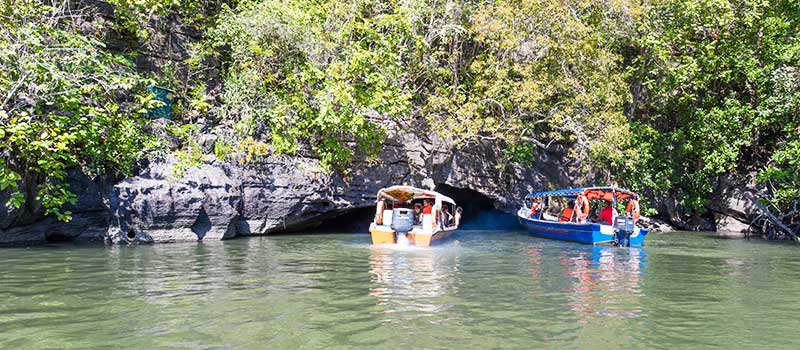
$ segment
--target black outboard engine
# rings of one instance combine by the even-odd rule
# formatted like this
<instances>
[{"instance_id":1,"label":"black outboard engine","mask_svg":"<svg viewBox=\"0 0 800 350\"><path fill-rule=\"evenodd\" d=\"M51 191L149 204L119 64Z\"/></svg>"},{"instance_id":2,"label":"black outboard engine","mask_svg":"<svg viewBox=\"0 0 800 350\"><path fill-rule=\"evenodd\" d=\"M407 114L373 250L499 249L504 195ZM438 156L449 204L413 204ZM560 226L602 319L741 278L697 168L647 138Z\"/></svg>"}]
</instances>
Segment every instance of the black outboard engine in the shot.
<instances>
[{"instance_id":1,"label":"black outboard engine","mask_svg":"<svg viewBox=\"0 0 800 350\"><path fill-rule=\"evenodd\" d=\"M414 212L412 209L404 208L397 208L392 210L392 222L390 227L398 234L405 234L412 230L414 219Z\"/></svg>"},{"instance_id":2,"label":"black outboard engine","mask_svg":"<svg viewBox=\"0 0 800 350\"><path fill-rule=\"evenodd\" d=\"M614 230L615 234L614 239L616 246L629 247L630 245L630 237L634 231L634 222L632 218L623 216L619 216L621 217L616 217L614 224Z\"/></svg>"}]
</instances>

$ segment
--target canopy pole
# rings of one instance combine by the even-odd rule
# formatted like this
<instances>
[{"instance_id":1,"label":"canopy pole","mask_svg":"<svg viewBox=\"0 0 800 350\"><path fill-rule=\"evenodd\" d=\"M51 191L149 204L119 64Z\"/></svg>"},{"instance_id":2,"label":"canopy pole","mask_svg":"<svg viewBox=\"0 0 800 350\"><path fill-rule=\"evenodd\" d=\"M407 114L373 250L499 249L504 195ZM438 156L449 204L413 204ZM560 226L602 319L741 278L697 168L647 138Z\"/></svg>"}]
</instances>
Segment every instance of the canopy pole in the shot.
<instances>
[{"instance_id":1,"label":"canopy pole","mask_svg":"<svg viewBox=\"0 0 800 350\"><path fill-rule=\"evenodd\" d=\"M615 189L612 189L612 209L616 209L617 202L617 198Z\"/></svg>"}]
</instances>

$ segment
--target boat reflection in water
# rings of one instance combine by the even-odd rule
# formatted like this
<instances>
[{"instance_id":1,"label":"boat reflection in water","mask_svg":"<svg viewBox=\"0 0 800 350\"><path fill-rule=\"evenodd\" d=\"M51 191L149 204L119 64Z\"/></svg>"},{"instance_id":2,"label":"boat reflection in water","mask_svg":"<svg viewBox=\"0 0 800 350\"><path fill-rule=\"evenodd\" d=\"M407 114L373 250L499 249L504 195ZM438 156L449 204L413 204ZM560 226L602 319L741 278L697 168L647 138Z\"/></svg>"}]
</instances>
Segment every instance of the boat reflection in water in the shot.
<instances>
[{"instance_id":1,"label":"boat reflection in water","mask_svg":"<svg viewBox=\"0 0 800 350\"><path fill-rule=\"evenodd\" d=\"M577 249L545 249L539 244L531 244L525 248L528 255L529 270L533 285L543 286L535 289L534 296L540 296L555 292L566 297L563 299L550 301L556 303L564 302L563 309L571 311L579 324L616 319L624 320L642 316L642 275L647 259L645 250L638 248L620 248L609 246L596 246Z\"/></svg>"},{"instance_id":2,"label":"boat reflection in water","mask_svg":"<svg viewBox=\"0 0 800 350\"><path fill-rule=\"evenodd\" d=\"M382 314L396 314L395 320L405 320L434 315L439 312L450 309L453 301L448 297L456 292L455 282L459 271L459 263L458 248L452 247L445 247L422 249L410 247L400 249L389 246L372 246L370 257L370 271L373 276L369 295L376 298Z\"/></svg>"},{"instance_id":3,"label":"boat reflection in water","mask_svg":"<svg viewBox=\"0 0 800 350\"><path fill-rule=\"evenodd\" d=\"M593 246L590 251L583 251L571 257L562 251L561 262L565 276L572 283L566 289L571 309L581 315L579 322L587 322L594 319L603 318L616 318L621 319L638 317L642 314L641 299L642 294L641 279L641 272L646 259L645 250L638 248L623 249L605 246Z\"/></svg>"}]
</instances>

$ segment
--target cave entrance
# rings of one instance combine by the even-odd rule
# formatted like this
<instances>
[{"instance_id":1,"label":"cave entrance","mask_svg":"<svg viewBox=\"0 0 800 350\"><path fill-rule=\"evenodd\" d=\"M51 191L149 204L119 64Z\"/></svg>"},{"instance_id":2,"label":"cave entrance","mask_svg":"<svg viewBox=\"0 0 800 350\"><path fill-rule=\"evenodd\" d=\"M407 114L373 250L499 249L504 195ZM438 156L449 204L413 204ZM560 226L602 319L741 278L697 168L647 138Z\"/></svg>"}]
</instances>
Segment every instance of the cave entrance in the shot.
<instances>
[{"instance_id":1,"label":"cave entrance","mask_svg":"<svg viewBox=\"0 0 800 350\"><path fill-rule=\"evenodd\" d=\"M454 187L444 184L437 184L435 190L440 193L453 199L459 206L463 208L462 219L459 229L478 230L513 230L519 228L519 224L514 215L503 212L495 208L494 201L490 198L474 190Z\"/></svg>"},{"instance_id":2,"label":"cave entrance","mask_svg":"<svg viewBox=\"0 0 800 350\"><path fill-rule=\"evenodd\" d=\"M519 229L519 224L514 215L497 210L492 199L474 190L453 187L448 185L438 184L434 190L453 199L459 206L463 208L461 224L458 229L477 230L514 230ZM322 219L312 231L322 233L368 233L370 224L374 218L376 208L372 205L365 207L345 210L337 213L332 213L327 217Z\"/></svg>"},{"instance_id":3,"label":"cave entrance","mask_svg":"<svg viewBox=\"0 0 800 350\"><path fill-rule=\"evenodd\" d=\"M48 243L63 243L70 242L74 241L73 237L71 237L61 232L50 232L45 235L45 242Z\"/></svg>"},{"instance_id":4,"label":"cave entrance","mask_svg":"<svg viewBox=\"0 0 800 350\"><path fill-rule=\"evenodd\" d=\"M364 207L345 210L334 214L330 217L323 219L317 227L312 231L323 233L363 233L368 234L370 225L374 219L375 213L375 206Z\"/></svg>"}]
</instances>

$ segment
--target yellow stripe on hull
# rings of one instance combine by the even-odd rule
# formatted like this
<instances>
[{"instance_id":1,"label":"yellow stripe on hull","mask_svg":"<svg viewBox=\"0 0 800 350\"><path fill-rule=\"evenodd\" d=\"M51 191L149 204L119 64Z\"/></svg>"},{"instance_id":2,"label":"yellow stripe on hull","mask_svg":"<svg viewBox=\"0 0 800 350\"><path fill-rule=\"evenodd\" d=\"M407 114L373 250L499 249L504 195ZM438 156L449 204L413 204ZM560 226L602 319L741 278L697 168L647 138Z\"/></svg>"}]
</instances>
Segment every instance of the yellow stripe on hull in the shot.
<instances>
[{"instance_id":1,"label":"yellow stripe on hull","mask_svg":"<svg viewBox=\"0 0 800 350\"><path fill-rule=\"evenodd\" d=\"M444 231L439 231L432 235L428 234L408 233L407 235L409 242L416 246L423 247L427 247L436 242L444 239L450 236L455 230L448 230ZM390 230L371 229L370 231L373 244L396 244L396 236L394 232Z\"/></svg>"},{"instance_id":2,"label":"yellow stripe on hull","mask_svg":"<svg viewBox=\"0 0 800 350\"><path fill-rule=\"evenodd\" d=\"M395 238L395 233L392 231L374 230L370 230L373 245L374 244L392 244L396 243Z\"/></svg>"}]
</instances>

